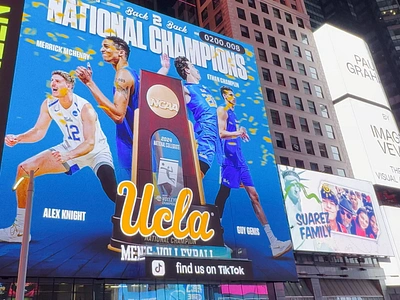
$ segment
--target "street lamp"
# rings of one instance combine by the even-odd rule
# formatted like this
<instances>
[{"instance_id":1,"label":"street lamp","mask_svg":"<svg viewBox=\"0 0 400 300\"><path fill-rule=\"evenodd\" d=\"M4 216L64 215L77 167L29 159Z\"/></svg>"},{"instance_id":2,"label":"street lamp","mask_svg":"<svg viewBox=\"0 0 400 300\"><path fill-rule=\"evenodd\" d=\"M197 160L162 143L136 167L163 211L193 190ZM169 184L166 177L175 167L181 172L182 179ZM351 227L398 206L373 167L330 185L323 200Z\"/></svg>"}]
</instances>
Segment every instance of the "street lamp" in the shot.
<instances>
[{"instance_id":1,"label":"street lamp","mask_svg":"<svg viewBox=\"0 0 400 300\"><path fill-rule=\"evenodd\" d=\"M20 255L17 283L16 300L22 300L24 299L26 279L29 247L29 242L31 222L32 210L32 205L34 185L34 170L30 170L29 175L20 177L14 185L12 189L15 191L21 182L26 179L29 179L28 191L27 198L25 214L24 229L22 239Z\"/></svg>"}]
</instances>

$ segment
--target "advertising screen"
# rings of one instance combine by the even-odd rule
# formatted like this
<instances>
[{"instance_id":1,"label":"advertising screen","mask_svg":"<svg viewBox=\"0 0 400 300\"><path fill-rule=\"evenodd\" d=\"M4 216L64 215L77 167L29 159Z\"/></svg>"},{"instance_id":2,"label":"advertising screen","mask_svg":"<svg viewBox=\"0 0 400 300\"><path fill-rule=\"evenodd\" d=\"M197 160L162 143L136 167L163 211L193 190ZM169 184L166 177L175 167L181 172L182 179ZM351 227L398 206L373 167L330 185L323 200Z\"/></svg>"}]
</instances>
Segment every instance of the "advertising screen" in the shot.
<instances>
[{"instance_id":1,"label":"advertising screen","mask_svg":"<svg viewBox=\"0 0 400 300\"><path fill-rule=\"evenodd\" d=\"M284 209L253 48L248 45L123 1L103 1L47 0L42 2L25 1L7 124L0 179L2 206L0 214L0 275L16 275L23 230L30 172L34 171L33 209L28 268L28 276L121 278L147 278L151 279L284 281L296 279L290 234Z\"/></svg>"},{"instance_id":2,"label":"advertising screen","mask_svg":"<svg viewBox=\"0 0 400 300\"><path fill-rule=\"evenodd\" d=\"M295 250L318 252L339 253L365 255L394 256L390 241L371 182L341 177L323 173L279 165L279 171L281 179L281 184L293 242Z\"/></svg>"},{"instance_id":3,"label":"advertising screen","mask_svg":"<svg viewBox=\"0 0 400 300\"><path fill-rule=\"evenodd\" d=\"M361 38L330 25L326 24L314 33L319 55L321 59L331 95L332 99L335 100L346 95L366 99L374 103L388 107L387 99L381 83L373 60L367 45Z\"/></svg>"},{"instance_id":4,"label":"advertising screen","mask_svg":"<svg viewBox=\"0 0 400 300\"><path fill-rule=\"evenodd\" d=\"M399 188L400 178L400 141L398 129L381 84L368 47L362 39L329 25L325 25L315 33L316 42L331 93L339 123L354 174L355 178L371 181L375 184Z\"/></svg>"}]
</instances>

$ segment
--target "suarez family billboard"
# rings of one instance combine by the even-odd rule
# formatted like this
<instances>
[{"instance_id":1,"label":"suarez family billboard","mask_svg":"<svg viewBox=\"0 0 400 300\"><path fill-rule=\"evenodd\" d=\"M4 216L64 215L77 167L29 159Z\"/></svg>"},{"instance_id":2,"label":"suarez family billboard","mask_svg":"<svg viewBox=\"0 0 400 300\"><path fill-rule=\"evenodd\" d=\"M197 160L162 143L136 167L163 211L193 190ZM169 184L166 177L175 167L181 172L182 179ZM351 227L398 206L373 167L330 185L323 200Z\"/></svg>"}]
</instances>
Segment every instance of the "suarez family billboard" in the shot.
<instances>
[{"instance_id":1,"label":"suarez family billboard","mask_svg":"<svg viewBox=\"0 0 400 300\"><path fill-rule=\"evenodd\" d=\"M294 249L301 251L324 252L365 255L394 256L390 241L375 194L372 183L364 181L347 178L301 169L279 165L282 189L292 237Z\"/></svg>"},{"instance_id":2,"label":"suarez family billboard","mask_svg":"<svg viewBox=\"0 0 400 300\"><path fill-rule=\"evenodd\" d=\"M66 276L116 278L200 279L281 281L296 279L290 236L283 205L254 54L252 47L180 21L123 1L25 1L6 131L0 183L2 202L0 221L1 275L16 275L20 243L24 234L23 227L30 170L35 170L35 186L28 272L28 276Z\"/></svg>"}]
</instances>

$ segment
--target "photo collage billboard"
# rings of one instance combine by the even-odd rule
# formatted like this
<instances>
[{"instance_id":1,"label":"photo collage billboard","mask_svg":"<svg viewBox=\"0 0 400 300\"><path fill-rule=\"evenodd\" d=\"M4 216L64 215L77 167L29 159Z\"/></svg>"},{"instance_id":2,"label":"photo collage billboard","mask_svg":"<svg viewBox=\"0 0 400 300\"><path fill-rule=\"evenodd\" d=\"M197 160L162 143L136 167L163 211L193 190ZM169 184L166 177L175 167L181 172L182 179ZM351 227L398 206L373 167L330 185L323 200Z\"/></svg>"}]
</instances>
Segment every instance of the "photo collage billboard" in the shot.
<instances>
[{"instance_id":1,"label":"photo collage billboard","mask_svg":"<svg viewBox=\"0 0 400 300\"><path fill-rule=\"evenodd\" d=\"M294 249L301 251L322 252L365 255L394 256L390 241L375 194L373 187L370 182L341 177L302 169L279 165L279 171L281 178L281 184L293 242Z\"/></svg>"}]
</instances>

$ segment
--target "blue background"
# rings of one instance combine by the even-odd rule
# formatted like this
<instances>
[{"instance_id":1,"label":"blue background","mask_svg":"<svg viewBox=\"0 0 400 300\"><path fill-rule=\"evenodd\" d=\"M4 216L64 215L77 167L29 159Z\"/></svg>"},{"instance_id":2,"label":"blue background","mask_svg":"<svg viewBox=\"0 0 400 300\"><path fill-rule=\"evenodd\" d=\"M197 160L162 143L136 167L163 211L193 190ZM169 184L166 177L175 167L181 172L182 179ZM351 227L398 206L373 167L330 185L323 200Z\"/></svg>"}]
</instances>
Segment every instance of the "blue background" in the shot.
<instances>
[{"instance_id":1,"label":"blue background","mask_svg":"<svg viewBox=\"0 0 400 300\"><path fill-rule=\"evenodd\" d=\"M104 194L99 182L90 168L85 168L73 176L67 176L63 174L42 176L35 179L35 187L28 276L62 276L123 278L140 276L141 266L131 262L120 262L119 254L106 250L111 233L111 217L114 212L114 205ZM26 1L21 31L6 134L20 134L33 127L39 114L40 105L50 92L49 85L52 70L61 69L72 73L79 65L86 66L86 62L60 53L36 47L35 42L39 40L81 51L90 54L94 80L108 98L112 100L112 86L115 72L111 65L103 62L100 51L102 37L47 21L47 3ZM245 58L249 79L245 81L215 72L211 69L197 67L202 75L201 83L210 88L218 105L223 105L219 91L220 83L207 80L207 74L223 77L239 83L239 88L233 88L237 98L236 114L242 126L247 128L251 139L250 143L242 143L243 152L246 158L263 207L275 234L279 240L289 240L290 236L281 193L257 70L253 48L234 40L246 49ZM225 209L223 222L225 243L232 248L242 247L247 249L248 258L253 260L254 276L256 280L271 281L296 280L296 273L292 252L279 259L272 259L268 240L252 209L251 203L244 189L232 190ZM54 121L45 138L34 144L19 144L12 148L5 146L0 177L1 208L0 213L0 228L8 227L13 223L16 213L15 193L11 190L18 164L28 158L61 142L62 135ZM118 161L116 157L115 124L98 107L87 87L77 80L74 92L91 102L97 111L103 131L108 138L118 176ZM172 20L179 26L187 26L188 36L199 41L198 33L205 30L134 5L119 1L108 1L120 5L120 9L90 1L89 3L113 12L120 11L123 16L126 7L133 7L135 11L148 12L150 17L148 21L142 20L145 34L152 21L152 13L161 16L163 21ZM0 243L0 275L15 275L17 271L20 245ZM131 47L130 66L137 71L141 69L156 71L160 68L160 59L158 54ZM85 222L43 218L44 208L56 208L87 211ZM216 160L203 181L207 203L213 203L219 187L219 167ZM260 227L260 236L236 235L236 226ZM178 77L171 57L171 66L168 76ZM144 41L148 46L148 37L144 36Z\"/></svg>"}]
</instances>

